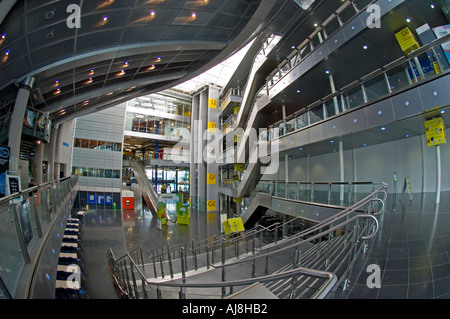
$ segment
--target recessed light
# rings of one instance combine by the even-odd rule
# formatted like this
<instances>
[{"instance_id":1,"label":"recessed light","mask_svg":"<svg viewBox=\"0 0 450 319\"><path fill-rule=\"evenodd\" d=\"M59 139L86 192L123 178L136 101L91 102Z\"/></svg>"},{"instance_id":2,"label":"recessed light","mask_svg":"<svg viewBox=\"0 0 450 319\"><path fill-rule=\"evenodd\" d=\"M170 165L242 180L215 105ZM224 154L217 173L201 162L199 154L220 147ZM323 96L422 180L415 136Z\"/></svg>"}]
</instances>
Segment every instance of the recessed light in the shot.
<instances>
[{"instance_id":1,"label":"recessed light","mask_svg":"<svg viewBox=\"0 0 450 319\"><path fill-rule=\"evenodd\" d=\"M412 21L410 20L412 19L408 18L407 17L406 22L410 23Z\"/></svg>"},{"instance_id":2,"label":"recessed light","mask_svg":"<svg viewBox=\"0 0 450 319\"><path fill-rule=\"evenodd\" d=\"M381 130L384 131L386 130L386 127L381 127Z\"/></svg>"},{"instance_id":3,"label":"recessed light","mask_svg":"<svg viewBox=\"0 0 450 319\"><path fill-rule=\"evenodd\" d=\"M368 48L367 44L366 46L365 44L363 47L364 50L367 50Z\"/></svg>"}]
</instances>

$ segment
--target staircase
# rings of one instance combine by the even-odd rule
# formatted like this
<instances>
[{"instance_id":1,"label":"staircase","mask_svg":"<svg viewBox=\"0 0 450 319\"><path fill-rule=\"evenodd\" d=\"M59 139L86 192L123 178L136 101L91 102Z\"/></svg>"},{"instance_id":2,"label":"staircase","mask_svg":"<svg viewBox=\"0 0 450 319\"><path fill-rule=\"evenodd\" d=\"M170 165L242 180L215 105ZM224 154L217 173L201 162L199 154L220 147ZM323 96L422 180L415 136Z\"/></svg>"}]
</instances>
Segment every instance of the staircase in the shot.
<instances>
[{"instance_id":1,"label":"staircase","mask_svg":"<svg viewBox=\"0 0 450 319\"><path fill-rule=\"evenodd\" d=\"M386 185L354 205L323 221L309 228L296 233L292 231L300 220L294 219L288 222L275 224L268 228L259 225L235 237L219 236L208 241L191 242L181 246L165 246L155 250L145 258L140 248L117 259L110 249L107 254L111 274L122 296L126 298L144 299L151 298L233 298L245 293L248 297L259 298L263 296L277 298L331 298L338 287L345 290L359 254L367 250L368 243L377 233L379 224L377 217L384 213L386 198Z\"/></svg>"}]
</instances>

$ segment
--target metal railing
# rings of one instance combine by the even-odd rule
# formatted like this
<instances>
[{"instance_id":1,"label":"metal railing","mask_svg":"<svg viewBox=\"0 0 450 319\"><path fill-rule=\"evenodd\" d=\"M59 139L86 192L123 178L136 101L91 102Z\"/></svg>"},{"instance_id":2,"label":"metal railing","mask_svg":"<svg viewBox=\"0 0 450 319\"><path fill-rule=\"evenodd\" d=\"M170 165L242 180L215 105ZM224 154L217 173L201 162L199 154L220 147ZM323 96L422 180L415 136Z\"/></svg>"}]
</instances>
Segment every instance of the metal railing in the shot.
<instances>
[{"instance_id":1,"label":"metal railing","mask_svg":"<svg viewBox=\"0 0 450 319\"><path fill-rule=\"evenodd\" d=\"M408 57L404 56L382 67L351 83L318 101L312 103L308 106L286 117L285 119L272 124L269 128L270 133L269 140L271 140L289 134L319 122L345 113L351 110L381 99L436 76L448 74L448 70L440 63L441 57L436 52L436 48L450 41L450 35L447 35L410 53ZM438 67L429 72L424 74L417 58L423 55L427 56L427 52L431 52L430 56L432 56Z\"/></svg>"},{"instance_id":2,"label":"metal railing","mask_svg":"<svg viewBox=\"0 0 450 319\"><path fill-rule=\"evenodd\" d=\"M52 181L41 185L32 187L16 193L0 198L0 299L7 298L12 298L16 293L19 277L24 275L22 272L26 264L35 267L35 261L38 259L43 248L40 243L45 240L48 235L48 229L47 225L51 225L55 219L55 214L60 206L72 192L78 181L78 177L73 176L54 181ZM31 275L34 270L30 270Z\"/></svg>"},{"instance_id":3,"label":"metal railing","mask_svg":"<svg viewBox=\"0 0 450 319\"><path fill-rule=\"evenodd\" d=\"M140 249L116 259L111 249L107 254L111 275L124 296L131 298L188 298L187 293L198 296L193 289L215 289L215 293L208 293L209 296L216 296L220 298L226 298L234 293L234 287L276 280L290 280L292 284L290 297L296 296L294 292L301 283L301 275L308 277L313 273L319 277L325 275L317 273L325 271L330 280L319 289L313 298L325 298L329 291L335 287L336 282L346 282L363 242L370 240L377 234L379 225L377 216L384 213L387 196L385 184L377 190L354 205L306 230L288 237L277 239L278 230L282 229L286 222L271 229L274 235L274 240L267 243L261 237L263 227L246 232L242 237L233 238L233 245L227 245L227 238L215 239L212 245L205 244L206 250L200 258L199 247L191 249L194 253L188 261L195 264L196 268L189 272L186 248L180 247L176 250L167 250L168 261L160 260L152 264L156 274L157 263L161 268L161 272L170 267L170 278L150 279ZM338 266L346 268L339 279L334 280L335 276L332 271L315 268L307 270L303 268L280 272L270 270L269 264L270 260L274 260L282 254L293 254L295 260L294 264L299 265L299 250L301 245L308 244L314 244L318 254L325 256L325 263L326 267L332 264L331 257L331 247L332 239L339 229L347 236L345 262L340 261ZM206 271L219 271L216 275L222 279L215 282L188 282L191 274L199 274ZM214 260L214 256L218 242L221 256L219 261ZM204 263L202 269L197 264L201 259ZM236 273L245 278L234 278L230 281L231 276L236 277ZM176 251L180 252L177 260L173 254ZM238 253L242 247L246 247L245 252ZM382 206L374 209L374 202ZM349 226L353 226L352 230L346 230ZM361 212L364 206L367 213ZM235 250L231 257L229 251ZM251 273L244 274L249 268ZM368 245L364 243L364 252ZM236 271L236 267L240 267L240 271ZM225 287L229 287L228 294ZM381 199L378 194L384 195ZM324 244L324 238L328 239Z\"/></svg>"}]
</instances>

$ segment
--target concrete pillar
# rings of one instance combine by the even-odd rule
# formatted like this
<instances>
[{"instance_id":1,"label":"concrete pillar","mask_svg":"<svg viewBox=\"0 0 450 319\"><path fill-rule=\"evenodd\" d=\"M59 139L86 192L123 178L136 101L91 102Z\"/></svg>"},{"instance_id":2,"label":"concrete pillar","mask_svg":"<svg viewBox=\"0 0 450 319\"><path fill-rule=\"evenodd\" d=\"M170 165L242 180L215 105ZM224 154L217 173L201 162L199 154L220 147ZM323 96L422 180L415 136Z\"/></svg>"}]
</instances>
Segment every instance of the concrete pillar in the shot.
<instances>
[{"instance_id":1,"label":"concrete pillar","mask_svg":"<svg viewBox=\"0 0 450 319\"><path fill-rule=\"evenodd\" d=\"M36 184L39 185L43 184L44 181L43 176L42 170L44 151L44 145L42 142L37 145L35 152L35 158L34 162L35 166L35 175L34 179Z\"/></svg>"},{"instance_id":2,"label":"concrete pillar","mask_svg":"<svg viewBox=\"0 0 450 319\"><path fill-rule=\"evenodd\" d=\"M53 126L51 131L49 149L48 173L48 181L50 181L54 180L55 172L55 156L57 143L58 133L58 128L57 126Z\"/></svg>"},{"instance_id":3,"label":"concrete pillar","mask_svg":"<svg viewBox=\"0 0 450 319\"><path fill-rule=\"evenodd\" d=\"M8 136L9 138L8 146L10 147L10 159L11 157L10 170L13 171L18 171L18 161L20 154L20 148L21 142L24 117L30 94L35 81L34 77L26 77L23 81L19 83L19 89L13 111L11 116Z\"/></svg>"},{"instance_id":4,"label":"concrete pillar","mask_svg":"<svg viewBox=\"0 0 450 319\"><path fill-rule=\"evenodd\" d=\"M198 149L197 136L197 126L198 114L199 100L199 96L195 96L192 101L191 121L190 144L190 191L191 207L197 210L198 206L198 197L197 168L197 164L198 158L197 153Z\"/></svg>"},{"instance_id":5,"label":"concrete pillar","mask_svg":"<svg viewBox=\"0 0 450 319\"><path fill-rule=\"evenodd\" d=\"M207 161L206 167L207 165L206 179L207 183L206 188L206 196L208 220L211 223L217 219L217 214L220 210L219 205L219 191L218 187L219 175L219 169L218 165L220 152L220 146L218 142L220 141L219 135L221 134L219 126L219 102L220 92L219 88L210 85L208 91L207 112L207 117L208 125L206 147L207 147L205 156Z\"/></svg>"}]
</instances>

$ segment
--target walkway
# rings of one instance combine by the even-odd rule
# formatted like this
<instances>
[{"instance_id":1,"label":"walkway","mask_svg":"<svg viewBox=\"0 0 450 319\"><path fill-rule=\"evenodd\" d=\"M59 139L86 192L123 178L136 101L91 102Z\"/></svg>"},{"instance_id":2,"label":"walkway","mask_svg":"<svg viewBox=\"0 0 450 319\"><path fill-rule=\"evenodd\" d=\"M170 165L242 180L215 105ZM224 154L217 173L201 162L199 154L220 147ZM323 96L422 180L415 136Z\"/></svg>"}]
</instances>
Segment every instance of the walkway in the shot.
<instances>
[{"instance_id":1,"label":"walkway","mask_svg":"<svg viewBox=\"0 0 450 319\"><path fill-rule=\"evenodd\" d=\"M435 194L414 194L412 202L407 196L396 204L397 211L389 211L385 214L379 234L370 246L370 257L361 261L359 267L363 271L356 271L346 291L338 290L334 298L366 299L413 298L427 299L432 298L450 299L450 193L442 193L440 205L434 205ZM144 253L168 243L172 244L183 243L192 239L200 239L218 234L218 216L213 224L206 224L206 217L201 218L205 221L201 226L194 221L198 219L197 212L193 213L191 226L176 225L170 222L160 230L156 228L156 221L149 211L137 212L105 211L90 211L86 217L84 231L84 245L86 261L87 285L87 293L91 299L117 299L106 262L106 252L111 247L117 257L140 246L144 246ZM366 270L369 264L379 265L381 272L381 288L368 289L366 282L369 274ZM388 208L392 209L392 203L388 200Z\"/></svg>"}]
</instances>

